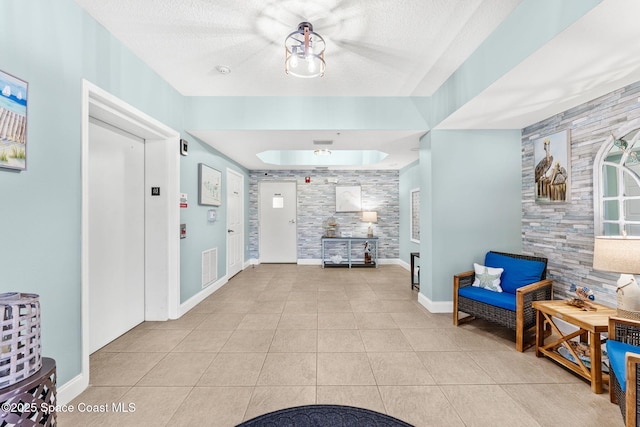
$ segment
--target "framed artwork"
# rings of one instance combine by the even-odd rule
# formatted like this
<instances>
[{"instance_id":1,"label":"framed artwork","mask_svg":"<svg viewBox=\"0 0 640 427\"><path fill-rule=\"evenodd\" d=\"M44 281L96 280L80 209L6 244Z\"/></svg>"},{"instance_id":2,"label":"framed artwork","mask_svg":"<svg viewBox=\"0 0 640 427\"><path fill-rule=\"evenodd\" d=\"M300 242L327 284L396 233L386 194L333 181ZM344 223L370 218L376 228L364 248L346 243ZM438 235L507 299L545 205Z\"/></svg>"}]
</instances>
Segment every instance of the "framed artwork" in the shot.
<instances>
[{"instance_id":1,"label":"framed artwork","mask_svg":"<svg viewBox=\"0 0 640 427\"><path fill-rule=\"evenodd\" d=\"M337 185L336 190L336 212L359 212L362 210L361 199L361 186L344 186L338 187Z\"/></svg>"},{"instance_id":2,"label":"framed artwork","mask_svg":"<svg viewBox=\"0 0 640 427\"><path fill-rule=\"evenodd\" d=\"M20 170L26 170L26 144L27 140L26 136L27 126L27 103L28 83L16 77L2 71L0 73L0 168L4 168Z\"/></svg>"},{"instance_id":3,"label":"framed artwork","mask_svg":"<svg viewBox=\"0 0 640 427\"><path fill-rule=\"evenodd\" d=\"M420 226L419 222L420 214L420 188L410 190L410 240L416 243L420 243Z\"/></svg>"},{"instance_id":4,"label":"framed artwork","mask_svg":"<svg viewBox=\"0 0 640 427\"><path fill-rule=\"evenodd\" d=\"M548 203L567 202L570 198L570 145L569 130L560 132L533 140L534 150L534 164L535 198L536 202L541 203Z\"/></svg>"},{"instance_id":5,"label":"framed artwork","mask_svg":"<svg viewBox=\"0 0 640 427\"><path fill-rule=\"evenodd\" d=\"M198 194L199 198L197 202L201 205L214 206L221 206L221 172L202 163L199 163L198 176Z\"/></svg>"}]
</instances>

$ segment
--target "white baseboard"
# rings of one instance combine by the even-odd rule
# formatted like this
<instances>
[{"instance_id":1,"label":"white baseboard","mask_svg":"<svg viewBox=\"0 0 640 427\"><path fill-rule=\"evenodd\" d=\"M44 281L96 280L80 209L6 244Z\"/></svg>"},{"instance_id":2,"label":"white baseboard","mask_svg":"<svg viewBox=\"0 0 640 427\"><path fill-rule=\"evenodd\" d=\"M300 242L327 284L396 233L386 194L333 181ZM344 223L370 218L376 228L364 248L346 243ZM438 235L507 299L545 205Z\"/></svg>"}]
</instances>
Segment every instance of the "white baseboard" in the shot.
<instances>
[{"instance_id":1,"label":"white baseboard","mask_svg":"<svg viewBox=\"0 0 640 427\"><path fill-rule=\"evenodd\" d=\"M381 265L399 265L408 271L410 270L410 265L407 263L399 259L378 259L378 263ZM298 265L322 265L322 259L298 259L297 262ZM245 265L245 269L249 266L258 265L260 264L260 260L252 258Z\"/></svg>"},{"instance_id":2,"label":"white baseboard","mask_svg":"<svg viewBox=\"0 0 640 427\"><path fill-rule=\"evenodd\" d=\"M418 293L418 302L427 309L430 313L453 313L453 301L435 301L437 302L432 301L421 293Z\"/></svg>"},{"instance_id":3,"label":"white baseboard","mask_svg":"<svg viewBox=\"0 0 640 427\"><path fill-rule=\"evenodd\" d=\"M378 263L381 265L400 265L401 260L399 259L378 259Z\"/></svg>"},{"instance_id":4,"label":"white baseboard","mask_svg":"<svg viewBox=\"0 0 640 427\"><path fill-rule=\"evenodd\" d=\"M56 404L61 405L66 405L78 396L87 388L89 384L89 380L84 378L84 374L80 374L72 379L61 386L57 388Z\"/></svg>"},{"instance_id":5,"label":"white baseboard","mask_svg":"<svg viewBox=\"0 0 640 427\"><path fill-rule=\"evenodd\" d=\"M322 263L321 259L298 259L297 262L298 265L318 265L318 266L322 265Z\"/></svg>"},{"instance_id":6,"label":"white baseboard","mask_svg":"<svg viewBox=\"0 0 640 427\"><path fill-rule=\"evenodd\" d=\"M399 265L405 269L405 270L410 271L411 269L410 264L400 259L398 259L396 264Z\"/></svg>"},{"instance_id":7,"label":"white baseboard","mask_svg":"<svg viewBox=\"0 0 640 427\"><path fill-rule=\"evenodd\" d=\"M228 282L228 277L225 275L220 279L207 287L180 305L179 310L179 317L180 317L189 311Z\"/></svg>"}]
</instances>

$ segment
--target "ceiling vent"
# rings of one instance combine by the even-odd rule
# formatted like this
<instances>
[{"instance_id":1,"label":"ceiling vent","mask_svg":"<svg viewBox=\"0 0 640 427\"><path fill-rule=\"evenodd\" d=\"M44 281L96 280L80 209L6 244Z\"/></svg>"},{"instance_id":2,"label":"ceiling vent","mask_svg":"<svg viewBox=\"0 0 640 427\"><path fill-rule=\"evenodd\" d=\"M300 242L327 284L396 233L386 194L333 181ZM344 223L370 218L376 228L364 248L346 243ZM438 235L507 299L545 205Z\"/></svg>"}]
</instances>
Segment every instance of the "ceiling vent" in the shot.
<instances>
[{"instance_id":1,"label":"ceiling vent","mask_svg":"<svg viewBox=\"0 0 640 427\"><path fill-rule=\"evenodd\" d=\"M332 145L334 141L332 140L313 140L313 144L316 145L321 145L325 146L328 145Z\"/></svg>"}]
</instances>

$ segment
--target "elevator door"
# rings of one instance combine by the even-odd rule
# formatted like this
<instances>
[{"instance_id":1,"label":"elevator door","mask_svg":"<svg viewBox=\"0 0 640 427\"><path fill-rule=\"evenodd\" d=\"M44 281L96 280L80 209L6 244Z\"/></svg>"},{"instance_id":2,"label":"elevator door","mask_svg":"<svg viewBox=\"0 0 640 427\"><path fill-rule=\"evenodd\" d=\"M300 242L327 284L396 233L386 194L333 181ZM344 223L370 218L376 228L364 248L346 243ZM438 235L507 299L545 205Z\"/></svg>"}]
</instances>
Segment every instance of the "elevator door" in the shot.
<instances>
[{"instance_id":1,"label":"elevator door","mask_svg":"<svg viewBox=\"0 0 640 427\"><path fill-rule=\"evenodd\" d=\"M89 129L89 318L90 352L94 352L134 327L144 320L145 286L144 214L144 140L91 117Z\"/></svg>"}]
</instances>

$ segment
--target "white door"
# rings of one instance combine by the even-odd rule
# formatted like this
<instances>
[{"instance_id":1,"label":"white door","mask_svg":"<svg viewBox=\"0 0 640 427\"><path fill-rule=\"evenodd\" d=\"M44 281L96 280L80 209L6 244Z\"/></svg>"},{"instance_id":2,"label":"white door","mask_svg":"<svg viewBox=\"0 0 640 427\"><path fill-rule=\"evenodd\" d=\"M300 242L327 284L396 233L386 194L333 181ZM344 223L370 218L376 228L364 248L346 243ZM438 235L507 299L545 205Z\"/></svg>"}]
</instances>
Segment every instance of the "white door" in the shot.
<instances>
[{"instance_id":1,"label":"white door","mask_svg":"<svg viewBox=\"0 0 640 427\"><path fill-rule=\"evenodd\" d=\"M89 340L90 352L94 352L140 323L144 320L145 251L144 246L144 140L95 119L91 118L89 128L89 308Z\"/></svg>"},{"instance_id":2,"label":"white door","mask_svg":"<svg viewBox=\"0 0 640 427\"><path fill-rule=\"evenodd\" d=\"M259 232L260 236L260 263L297 263L297 227L296 223L297 209L296 182L270 182L259 182L260 212Z\"/></svg>"},{"instance_id":3,"label":"white door","mask_svg":"<svg viewBox=\"0 0 640 427\"><path fill-rule=\"evenodd\" d=\"M228 259L227 274L229 279L242 270L243 260L244 232L243 207L244 193L243 195L244 178L243 176L227 168L227 261Z\"/></svg>"}]
</instances>

